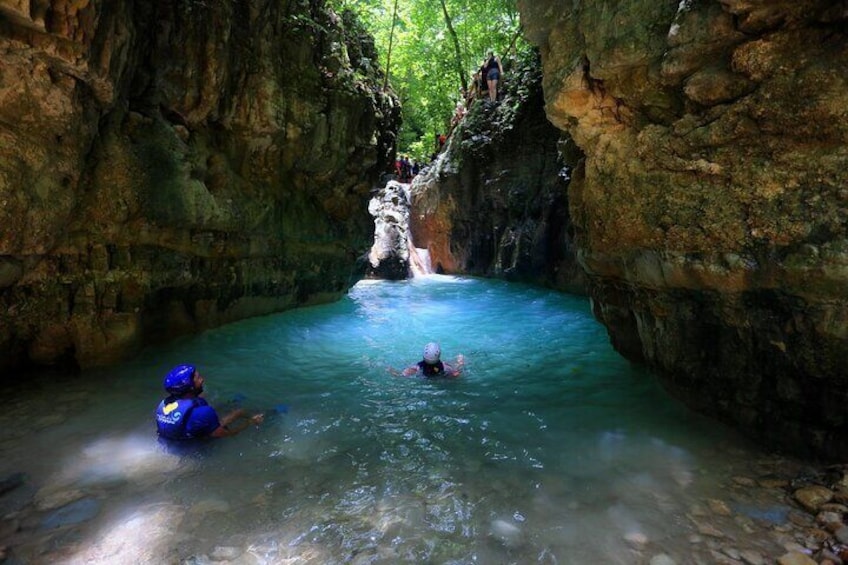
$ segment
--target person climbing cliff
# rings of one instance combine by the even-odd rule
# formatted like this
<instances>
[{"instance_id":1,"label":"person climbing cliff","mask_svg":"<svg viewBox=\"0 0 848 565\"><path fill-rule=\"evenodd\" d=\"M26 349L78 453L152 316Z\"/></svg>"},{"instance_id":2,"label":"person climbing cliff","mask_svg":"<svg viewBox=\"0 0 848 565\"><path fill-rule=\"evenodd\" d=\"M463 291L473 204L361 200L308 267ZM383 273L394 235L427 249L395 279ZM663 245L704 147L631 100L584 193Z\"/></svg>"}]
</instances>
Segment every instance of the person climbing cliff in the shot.
<instances>
[{"instance_id":1,"label":"person climbing cliff","mask_svg":"<svg viewBox=\"0 0 848 565\"><path fill-rule=\"evenodd\" d=\"M216 411L201 397L205 380L193 365L177 365L164 378L163 384L168 396L161 401L156 411L157 433L162 438L172 440L187 440L205 438L216 438L236 435L251 425L260 425L264 419L264 414L249 415L242 409L237 409L219 419ZM230 429L230 425L239 420L243 422L237 427Z\"/></svg>"},{"instance_id":2,"label":"person climbing cliff","mask_svg":"<svg viewBox=\"0 0 848 565\"><path fill-rule=\"evenodd\" d=\"M481 63L477 71L474 75L474 100L484 98L488 96L488 88L486 78L486 66L487 62L485 58Z\"/></svg>"},{"instance_id":3,"label":"person climbing cliff","mask_svg":"<svg viewBox=\"0 0 848 565\"><path fill-rule=\"evenodd\" d=\"M493 51L490 51L488 58L484 66L486 79L488 87L489 101L493 103L497 101L497 93L498 83L503 73L502 65L499 58L495 55Z\"/></svg>"},{"instance_id":4,"label":"person climbing cliff","mask_svg":"<svg viewBox=\"0 0 848 565\"><path fill-rule=\"evenodd\" d=\"M456 103L456 104L453 116L451 120L451 131L460 123L467 113L465 103L461 100Z\"/></svg>"}]
</instances>

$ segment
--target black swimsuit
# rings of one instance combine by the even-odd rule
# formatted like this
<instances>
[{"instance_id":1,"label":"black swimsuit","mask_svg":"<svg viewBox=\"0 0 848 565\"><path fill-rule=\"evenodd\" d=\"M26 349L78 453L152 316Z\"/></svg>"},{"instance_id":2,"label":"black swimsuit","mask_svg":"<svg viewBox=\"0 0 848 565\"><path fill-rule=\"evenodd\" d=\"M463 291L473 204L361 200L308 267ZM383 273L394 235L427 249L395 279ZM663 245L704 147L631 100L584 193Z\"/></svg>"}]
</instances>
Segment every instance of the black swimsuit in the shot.
<instances>
[{"instance_id":1,"label":"black swimsuit","mask_svg":"<svg viewBox=\"0 0 848 565\"><path fill-rule=\"evenodd\" d=\"M498 80L500 72L498 63L495 57L491 57L487 62L486 67L486 76L487 80Z\"/></svg>"},{"instance_id":2,"label":"black swimsuit","mask_svg":"<svg viewBox=\"0 0 848 565\"><path fill-rule=\"evenodd\" d=\"M429 364L423 360L417 364L422 371L425 377L429 378L434 377L444 376L444 364L440 361L435 364Z\"/></svg>"}]
</instances>

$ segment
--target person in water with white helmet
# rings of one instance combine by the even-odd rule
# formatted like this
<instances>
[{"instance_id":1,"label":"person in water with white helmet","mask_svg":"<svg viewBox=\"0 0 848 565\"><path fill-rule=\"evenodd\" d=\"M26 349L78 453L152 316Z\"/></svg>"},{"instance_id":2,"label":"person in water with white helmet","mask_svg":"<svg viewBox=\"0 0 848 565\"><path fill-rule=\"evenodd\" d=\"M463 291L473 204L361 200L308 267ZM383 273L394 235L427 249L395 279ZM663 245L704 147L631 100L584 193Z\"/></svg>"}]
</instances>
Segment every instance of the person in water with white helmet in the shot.
<instances>
[{"instance_id":1,"label":"person in water with white helmet","mask_svg":"<svg viewBox=\"0 0 848 565\"><path fill-rule=\"evenodd\" d=\"M178 365L167 374L163 382L164 387L169 396L162 400L156 410L157 431L160 437L173 440L184 440L233 436L244 430L252 424L259 425L265 419L263 414L248 415L243 409L237 409L219 419L216 411L202 398L204 379L193 365ZM239 426L231 428L230 425L239 420L243 420Z\"/></svg>"},{"instance_id":2,"label":"person in water with white helmet","mask_svg":"<svg viewBox=\"0 0 848 565\"><path fill-rule=\"evenodd\" d=\"M458 377L464 364L464 358L461 354L457 356L455 366L440 361L441 351L439 344L431 341L424 346L423 359L415 365L408 367L402 371L402 376L412 376L417 374L421 374L425 377L430 378L447 377L449 378Z\"/></svg>"}]
</instances>

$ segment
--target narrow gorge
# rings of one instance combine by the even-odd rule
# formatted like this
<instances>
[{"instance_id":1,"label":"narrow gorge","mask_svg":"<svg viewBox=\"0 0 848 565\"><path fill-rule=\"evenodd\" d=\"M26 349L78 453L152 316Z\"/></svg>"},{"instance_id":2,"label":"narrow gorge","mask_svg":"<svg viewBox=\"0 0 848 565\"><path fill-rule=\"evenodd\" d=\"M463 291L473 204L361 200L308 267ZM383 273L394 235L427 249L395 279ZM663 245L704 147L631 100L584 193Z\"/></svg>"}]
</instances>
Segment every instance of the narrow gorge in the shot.
<instances>
[{"instance_id":1,"label":"narrow gorge","mask_svg":"<svg viewBox=\"0 0 848 565\"><path fill-rule=\"evenodd\" d=\"M846 2L767 0L604 1L520 0L524 34L541 50L541 73L521 63L507 71L503 99L496 105L477 104L453 132L446 151L411 186L410 231L440 272L500 277L590 295L594 312L620 354L649 367L677 399L775 446L832 460L847 455L848 360L848 115L848 51ZM374 230L367 202L395 154L400 101L384 83L374 43L353 18L339 16L317 1L212 3L194 0L143 3L5 0L0 5L0 369L6 376L31 366L92 367L127 359L148 344L253 316L336 299L363 275Z\"/></svg>"}]
</instances>

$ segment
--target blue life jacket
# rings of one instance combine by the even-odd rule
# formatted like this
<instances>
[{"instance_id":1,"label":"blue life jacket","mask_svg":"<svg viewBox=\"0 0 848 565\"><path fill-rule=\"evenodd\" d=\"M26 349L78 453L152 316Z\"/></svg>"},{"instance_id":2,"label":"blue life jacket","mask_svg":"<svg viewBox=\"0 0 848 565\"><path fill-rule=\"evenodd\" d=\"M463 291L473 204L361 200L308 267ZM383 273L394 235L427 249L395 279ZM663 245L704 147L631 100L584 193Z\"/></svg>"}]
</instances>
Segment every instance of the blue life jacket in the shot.
<instances>
[{"instance_id":1,"label":"blue life jacket","mask_svg":"<svg viewBox=\"0 0 848 565\"><path fill-rule=\"evenodd\" d=\"M161 401L156 411L157 430L160 437L171 439L192 439L198 436L193 435L188 431L187 426L193 410L199 406L209 406L204 399L198 398L181 399L171 396Z\"/></svg>"}]
</instances>

